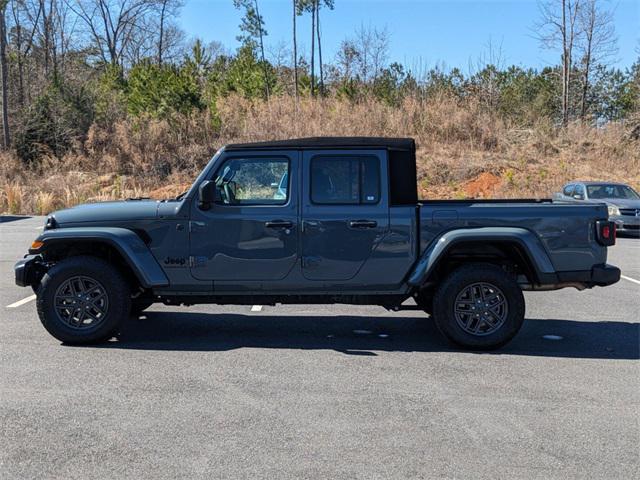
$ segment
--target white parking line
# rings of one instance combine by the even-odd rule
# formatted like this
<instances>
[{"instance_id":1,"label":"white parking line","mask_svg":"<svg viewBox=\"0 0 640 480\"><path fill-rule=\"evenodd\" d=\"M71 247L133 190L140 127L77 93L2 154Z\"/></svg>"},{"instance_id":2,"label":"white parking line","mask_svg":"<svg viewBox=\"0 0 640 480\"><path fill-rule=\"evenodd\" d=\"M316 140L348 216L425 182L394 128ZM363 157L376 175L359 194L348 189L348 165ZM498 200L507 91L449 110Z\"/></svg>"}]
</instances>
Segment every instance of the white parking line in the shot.
<instances>
[{"instance_id":1,"label":"white parking line","mask_svg":"<svg viewBox=\"0 0 640 480\"><path fill-rule=\"evenodd\" d=\"M263 306L261 305L253 305L251 309L252 312L258 312L262 311Z\"/></svg>"},{"instance_id":2,"label":"white parking line","mask_svg":"<svg viewBox=\"0 0 640 480\"><path fill-rule=\"evenodd\" d=\"M621 275L621 279L622 278L633 283L635 283L640 285L640 280L638 280L628 277L624 275Z\"/></svg>"},{"instance_id":3,"label":"white parking line","mask_svg":"<svg viewBox=\"0 0 640 480\"><path fill-rule=\"evenodd\" d=\"M28 297L11 304L6 307L8 308L16 308L36 299L36 295L35 294Z\"/></svg>"}]
</instances>

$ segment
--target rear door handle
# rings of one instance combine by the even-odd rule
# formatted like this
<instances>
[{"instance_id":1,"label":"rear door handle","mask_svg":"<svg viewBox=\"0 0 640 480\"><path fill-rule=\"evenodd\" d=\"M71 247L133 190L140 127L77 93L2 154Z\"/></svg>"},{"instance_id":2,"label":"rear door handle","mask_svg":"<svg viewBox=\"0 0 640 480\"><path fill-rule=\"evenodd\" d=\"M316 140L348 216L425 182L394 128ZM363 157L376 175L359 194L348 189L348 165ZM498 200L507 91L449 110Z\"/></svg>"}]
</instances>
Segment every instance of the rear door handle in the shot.
<instances>
[{"instance_id":1,"label":"rear door handle","mask_svg":"<svg viewBox=\"0 0 640 480\"><path fill-rule=\"evenodd\" d=\"M265 224L264 224L266 228L292 228L293 226L293 222L289 221L277 220L274 220L270 221L266 221Z\"/></svg>"},{"instance_id":2,"label":"rear door handle","mask_svg":"<svg viewBox=\"0 0 640 480\"><path fill-rule=\"evenodd\" d=\"M351 220L353 221L349 221L349 226L350 228L359 229L364 229L373 228L377 227L377 223L376 221L368 220Z\"/></svg>"},{"instance_id":3,"label":"rear door handle","mask_svg":"<svg viewBox=\"0 0 640 480\"><path fill-rule=\"evenodd\" d=\"M194 232L202 231L206 230L206 224L205 222L197 221L190 221L189 224L189 231L193 233Z\"/></svg>"}]
</instances>

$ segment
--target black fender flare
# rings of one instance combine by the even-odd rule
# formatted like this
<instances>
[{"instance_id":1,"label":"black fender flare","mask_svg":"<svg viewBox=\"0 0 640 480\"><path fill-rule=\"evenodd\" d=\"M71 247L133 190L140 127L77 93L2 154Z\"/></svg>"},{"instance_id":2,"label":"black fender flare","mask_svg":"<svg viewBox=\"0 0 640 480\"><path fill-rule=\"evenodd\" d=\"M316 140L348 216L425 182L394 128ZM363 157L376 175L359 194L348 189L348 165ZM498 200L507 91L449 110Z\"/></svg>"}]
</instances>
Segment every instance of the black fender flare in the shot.
<instances>
[{"instance_id":1,"label":"black fender flare","mask_svg":"<svg viewBox=\"0 0 640 480\"><path fill-rule=\"evenodd\" d=\"M545 248L538 236L526 229L515 227L481 227L479 228L465 228L450 230L434 240L423 253L410 274L408 284L413 287L423 285L429 278L440 261L446 257L448 251L457 244L471 242L492 243L490 242L513 243L519 246L526 255L534 270L539 283L554 283L558 281L555 269Z\"/></svg>"},{"instance_id":2,"label":"black fender flare","mask_svg":"<svg viewBox=\"0 0 640 480\"><path fill-rule=\"evenodd\" d=\"M35 241L43 243L38 249L30 249L29 254L42 254L50 247L54 245L67 244L71 247L74 243L85 242L93 242L102 243L114 248L121 256L134 273L141 285L145 288L163 287L169 285L169 281L165 273L143 240L133 231L125 228L113 227L74 227L45 230Z\"/></svg>"}]
</instances>

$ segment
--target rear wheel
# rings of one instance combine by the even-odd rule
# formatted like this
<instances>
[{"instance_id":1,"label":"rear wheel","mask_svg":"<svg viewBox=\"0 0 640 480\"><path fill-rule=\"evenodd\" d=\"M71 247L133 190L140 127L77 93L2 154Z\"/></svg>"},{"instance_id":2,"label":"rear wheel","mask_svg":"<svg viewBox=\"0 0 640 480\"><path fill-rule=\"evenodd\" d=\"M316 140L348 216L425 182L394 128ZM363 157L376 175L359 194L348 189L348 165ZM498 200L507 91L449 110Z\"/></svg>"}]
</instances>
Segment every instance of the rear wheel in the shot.
<instances>
[{"instance_id":1,"label":"rear wheel","mask_svg":"<svg viewBox=\"0 0 640 480\"><path fill-rule=\"evenodd\" d=\"M121 322L128 316L131 306L128 284L118 270L104 260L89 256L78 256L64 259L51 268L44 276L37 291L37 307L40 320L47 331L60 341L71 344L83 344L100 342L108 339L114 334Z\"/></svg>"},{"instance_id":2,"label":"rear wheel","mask_svg":"<svg viewBox=\"0 0 640 480\"><path fill-rule=\"evenodd\" d=\"M515 279L499 267L489 264L475 264L461 267L449 275L436 292L434 299L434 316L437 327L450 341L465 348L483 350L499 348L509 342L517 333L521 327L524 319L525 305L523 294Z\"/></svg>"}]
</instances>

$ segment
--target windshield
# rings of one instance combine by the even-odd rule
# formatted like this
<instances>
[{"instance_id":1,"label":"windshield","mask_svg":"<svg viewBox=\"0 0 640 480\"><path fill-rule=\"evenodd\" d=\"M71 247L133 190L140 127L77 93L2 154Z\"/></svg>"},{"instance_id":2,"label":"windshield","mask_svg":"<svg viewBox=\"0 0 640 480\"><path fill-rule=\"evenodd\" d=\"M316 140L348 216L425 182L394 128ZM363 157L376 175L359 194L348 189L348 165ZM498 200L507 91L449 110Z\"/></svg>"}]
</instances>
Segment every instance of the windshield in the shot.
<instances>
[{"instance_id":1,"label":"windshield","mask_svg":"<svg viewBox=\"0 0 640 480\"><path fill-rule=\"evenodd\" d=\"M640 199L640 196L631 188L625 185L605 184L599 184L595 185L587 185L588 198L592 199Z\"/></svg>"}]
</instances>

